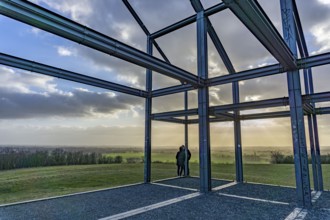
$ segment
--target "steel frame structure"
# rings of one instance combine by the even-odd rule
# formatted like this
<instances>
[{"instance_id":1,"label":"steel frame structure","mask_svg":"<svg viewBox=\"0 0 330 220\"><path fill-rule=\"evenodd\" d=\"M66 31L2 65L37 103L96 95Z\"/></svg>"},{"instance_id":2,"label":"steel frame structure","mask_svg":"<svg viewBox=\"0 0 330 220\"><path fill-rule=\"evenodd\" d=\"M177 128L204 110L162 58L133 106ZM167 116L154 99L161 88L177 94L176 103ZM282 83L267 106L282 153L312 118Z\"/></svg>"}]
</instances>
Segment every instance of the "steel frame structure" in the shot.
<instances>
[{"instance_id":1,"label":"steel frame structure","mask_svg":"<svg viewBox=\"0 0 330 220\"><path fill-rule=\"evenodd\" d=\"M211 190L210 127L210 122L234 121L236 176L236 182L243 182L242 150L241 137L241 120L287 117L291 119L295 167L296 184L299 206L307 208L311 207L311 195L310 191L308 161L304 123L304 115L307 116L313 172L313 181L315 190L323 191L322 169L320 159L320 149L318 137L317 114L330 114L330 107L316 108L314 103L330 101L330 92L314 94L313 81L311 67L330 64L330 52L313 56L309 55L295 0L280 0L283 29L283 38L278 32L266 14L256 0L239 1L235 0L226 0L206 10L199 0L189 0L196 14L177 22L154 33L150 33L131 5L128 0L122 0L129 11L146 35L147 39L147 48L146 53L129 46L119 41L73 21L30 2L21 0L0 0L0 14L25 23L99 51L129 62L146 68L146 91L132 88L70 71L1 53L0 54L0 64L31 71L64 79L145 98L145 155L144 178L145 184L151 181L151 160L152 120L183 124L185 128L185 143L188 147L188 125L199 123L200 187L200 191L207 192ZM236 16L273 56L280 63L259 68L244 71L236 72L221 42L208 17L229 8ZM156 41L156 39L195 22L197 27L198 76L172 65ZM287 71L288 97L251 102L240 102L238 81L279 74ZM152 98L184 92L184 110L152 114ZM208 78L207 46L207 34L208 34L228 71L227 75L212 78ZM232 83L233 97L233 104L209 107L209 87ZM152 70L178 80L180 85L154 90L152 88ZM242 114L242 110L276 107L289 106L291 111L276 111L264 113ZM198 109L188 109L188 91L197 89L198 95ZM304 70L305 95L301 94L299 70ZM153 56L153 46L157 49L164 61ZM192 115L197 115L199 119L188 119ZM298 59L297 53L298 49L302 58Z\"/></svg>"}]
</instances>

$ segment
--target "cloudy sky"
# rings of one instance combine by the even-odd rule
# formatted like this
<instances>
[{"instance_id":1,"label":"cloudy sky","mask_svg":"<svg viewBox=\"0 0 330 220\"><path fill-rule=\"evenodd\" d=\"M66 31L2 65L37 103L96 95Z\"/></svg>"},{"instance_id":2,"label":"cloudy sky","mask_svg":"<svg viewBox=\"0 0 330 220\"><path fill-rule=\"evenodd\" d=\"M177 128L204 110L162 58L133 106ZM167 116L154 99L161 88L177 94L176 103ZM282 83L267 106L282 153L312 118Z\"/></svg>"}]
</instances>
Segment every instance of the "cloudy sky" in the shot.
<instances>
[{"instance_id":1,"label":"cloudy sky","mask_svg":"<svg viewBox=\"0 0 330 220\"><path fill-rule=\"evenodd\" d=\"M144 99L80 84L0 65L0 144L21 145L33 145L144 146ZM0 25L1 29L0 42L1 52L129 86L145 90L145 69L104 54L0 15ZM139 49L145 51L146 47L146 37L121 1L97 0L32 0L35 3ZM278 63L228 9L210 17L212 23L237 71ZM297 2L310 55L330 51L330 0L301 0ZM193 14L194 12L189 0L129 0L151 33ZM242 121L242 136L243 146L292 146L289 118L260 120ZM157 41L171 62L188 71L196 74L196 23L160 38ZM240 82L240 98L242 102L287 96L286 73L274 76ZM177 146L183 143L183 126L160 122L153 122L153 146ZM212 123L211 128L212 146L233 146L233 124L229 123ZM153 113L183 109L183 94L178 94L153 99ZM231 84L210 88L210 106L232 103ZM279 0L259 0L260 3L280 33L282 33ZM227 72L211 41L209 41L209 77L225 75ZM328 66L313 68L315 93L329 90ZM330 117L326 116L319 116L320 141L322 146L329 146ZM156 89L179 84L175 81L154 72L152 89ZM198 126L190 126L189 139L191 146L198 146ZM197 92L192 90L189 94L189 108L197 107ZM217 0L203 0L204 8L208 8L220 1ZM277 110L289 109L284 107Z\"/></svg>"}]
</instances>

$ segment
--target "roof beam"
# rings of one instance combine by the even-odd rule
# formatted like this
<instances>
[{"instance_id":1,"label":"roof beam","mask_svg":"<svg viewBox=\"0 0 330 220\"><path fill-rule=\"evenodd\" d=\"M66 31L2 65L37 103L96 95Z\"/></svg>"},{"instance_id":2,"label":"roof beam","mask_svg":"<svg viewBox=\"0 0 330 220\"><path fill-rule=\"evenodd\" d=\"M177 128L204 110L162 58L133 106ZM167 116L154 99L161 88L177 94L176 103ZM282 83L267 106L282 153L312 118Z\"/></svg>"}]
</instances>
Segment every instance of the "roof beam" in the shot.
<instances>
[{"instance_id":1,"label":"roof beam","mask_svg":"<svg viewBox=\"0 0 330 220\"><path fill-rule=\"evenodd\" d=\"M151 37L154 39L158 38L174 31L191 24L195 22L197 18L197 16L196 14L189 17L175 23L156 32L151 34ZM204 13L205 16L209 16L221 11L227 8L227 7L224 3L220 3L216 5L205 10Z\"/></svg>"},{"instance_id":2,"label":"roof beam","mask_svg":"<svg viewBox=\"0 0 330 220\"><path fill-rule=\"evenodd\" d=\"M211 22L207 16L206 19L208 30L207 30L210 37L216 49L228 71L230 74L235 73L235 70L230 60L228 55L225 50ZM196 13L204 10L202 3L201 4L200 0L190 0L193 7Z\"/></svg>"},{"instance_id":3,"label":"roof beam","mask_svg":"<svg viewBox=\"0 0 330 220\"><path fill-rule=\"evenodd\" d=\"M295 24L297 39L298 42L297 43L301 57L308 57L309 55L307 46L303 31L301 22L297 7L295 1L292 1L293 5L293 9Z\"/></svg>"},{"instance_id":4,"label":"roof beam","mask_svg":"<svg viewBox=\"0 0 330 220\"><path fill-rule=\"evenodd\" d=\"M199 86L203 84L203 80L198 80L197 76L184 70L163 61L146 53L129 46L121 42L80 24L32 3L27 1L17 0L0 0L0 13L11 18L39 28L78 43L105 53L140 66L150 69L165 75L196 86Z\"/></svg>"},{"instance_id":5,"label":"roof beam","mask_svg":"<svg viewBox=\"0 0 330 220\"><path fill-rule=\"evenodd\" d=\"M129 0L122 0L125 5L136 21L147 36L150 36L150 33L138 15L131 5L128 1ZM170 62L165 54L156 41L156 40L151 38L153 44L160 54L167 63L171 63Z\"/></svg>"},{"instance_id":6,"label":"roof beam","mask_svg":"<svg viewBox=\"0 0 330 220\"><path fill-rule=\"evenodd\" d=\"M93 86L100 88L106 89L123 93L140 97L147 97L149 94L145 91L118 84L96 78L84 75L70 71L54 67L28 60L12 56L6 54L0 53L0 64L13 67L46 75L64 79Z\"/></svg>"},{"instance_id":7,"label":"roof beam","mask_svg":"<svg viewBox=\"0 0 330 220\"><path fill-rule=\"evenodd\" d=\"M295 58L285 42L263 10L256 0L251 0L239 1L237 0L222 0L230 9L242 22L250 31L281 64L288 70L296 69Z\"/></svg>"}]
</instances>

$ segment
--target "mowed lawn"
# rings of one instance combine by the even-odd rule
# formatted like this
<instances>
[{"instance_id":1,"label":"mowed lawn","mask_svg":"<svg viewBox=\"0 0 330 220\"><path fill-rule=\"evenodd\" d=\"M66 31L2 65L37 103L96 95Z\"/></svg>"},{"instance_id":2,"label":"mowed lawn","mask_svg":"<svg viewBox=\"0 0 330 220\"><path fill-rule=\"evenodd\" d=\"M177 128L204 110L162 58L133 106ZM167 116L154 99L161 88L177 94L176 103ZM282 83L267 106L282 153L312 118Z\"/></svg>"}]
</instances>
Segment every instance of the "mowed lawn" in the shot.
<instances>
[{"instance_id":1,"label":"mowed lawn","mask_svg":"<svg viewBox=\"0 0 330 220\"><path fill-rule=\"evenodd\" d=\"M131 164L123 163L125 164L89 165L44 167L12 170L0 172L0 204L53 196L117 186L135 183L143 182L143 163ZM252 164L245 164L244 169L244 177L246 181L291 186L295 186L294 169L294 165ZM152 163L152 180L174 177L176 174L176 167L174 163ZM235 176L235 166L231 164L212 164L212 177L216 178L234 180ZM325 189L330 190L330 165L323 165L323 173ZM191 163L191 176L199 176L199 167L197 163Z\"/></svg>"}]
</instances>

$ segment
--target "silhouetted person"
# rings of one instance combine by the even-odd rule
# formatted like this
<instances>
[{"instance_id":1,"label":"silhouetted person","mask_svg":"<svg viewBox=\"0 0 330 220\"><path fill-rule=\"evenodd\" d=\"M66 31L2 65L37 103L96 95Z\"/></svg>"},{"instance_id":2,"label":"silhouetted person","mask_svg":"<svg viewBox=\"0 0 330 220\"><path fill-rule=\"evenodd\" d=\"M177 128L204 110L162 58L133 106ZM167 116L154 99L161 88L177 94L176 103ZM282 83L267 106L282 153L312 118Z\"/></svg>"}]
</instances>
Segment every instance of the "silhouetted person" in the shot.
<instances>
[{"instance_id":1,"label":"silhouetted person","mask_svg":"<svg viewBox=\"0 0 330 220\"><path fill-rule=\"evenodd\" d=\"M182 145L179 149L179 150L176 155L177 173L178 176L181 176L183 172L185 163L185 157L186 159L185 155L184 146Z\"/></svg>"},{"instance_id":2,"label":"silhouetted person","mask_svg":"<svg viewBox=\"0 0 330 220\"><path fill-rule=\"evenodd\" d=\"M184 147L185 156L185 167L184 165L185 169L186 167L185 176L189 176L190 172L189 167L189 161L191 157L191 153L189 149L187 148L189 147L185 147L183 146L185 145L181 145Z\"/></svg>"}]
</instances>

